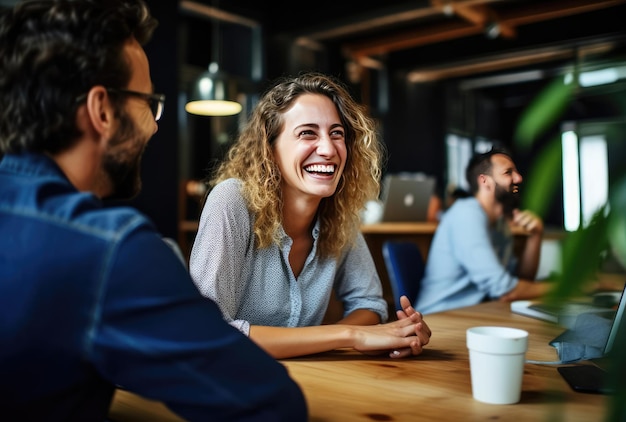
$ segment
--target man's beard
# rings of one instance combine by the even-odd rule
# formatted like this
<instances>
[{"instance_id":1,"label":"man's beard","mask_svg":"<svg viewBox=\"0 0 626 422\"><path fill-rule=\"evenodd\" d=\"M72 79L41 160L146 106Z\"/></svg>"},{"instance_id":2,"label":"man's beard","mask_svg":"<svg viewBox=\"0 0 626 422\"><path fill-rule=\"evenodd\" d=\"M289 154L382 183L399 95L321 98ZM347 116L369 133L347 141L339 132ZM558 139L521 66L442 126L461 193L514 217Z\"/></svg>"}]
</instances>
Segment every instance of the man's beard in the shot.
<instances>
[{"instance_id":1,"label":"man's beard","mask_svg":"<svg viewBox=\"0 0 626 422\"><path fill-rule=\"evenodd\" d=\"M520 204L520 197L518 191L514 193L512 190L512 188L517 185L511 185L509 189L506 188L496 183L495 192L495 199L502 205L503 209L503 213L506 218L512 218L513 214L513 210L519 208Z\"/></svg>"},{"instance_id":2,"label":"man's beard","mask_svg":"<svg viewBox=\"0 0 626 422\"><path fill-rule=\"evenodd\" d=\"M109 142L109 149L105 155L103 161L103 168L105 173L108 177L111 185L111 192L106 199L132 199L140 192L141 188L140 163L145 147L147 143L140 140L140 135L133 123L127 116L122 114L120 117L120 126Z\"/></svg>"}]
</instances>

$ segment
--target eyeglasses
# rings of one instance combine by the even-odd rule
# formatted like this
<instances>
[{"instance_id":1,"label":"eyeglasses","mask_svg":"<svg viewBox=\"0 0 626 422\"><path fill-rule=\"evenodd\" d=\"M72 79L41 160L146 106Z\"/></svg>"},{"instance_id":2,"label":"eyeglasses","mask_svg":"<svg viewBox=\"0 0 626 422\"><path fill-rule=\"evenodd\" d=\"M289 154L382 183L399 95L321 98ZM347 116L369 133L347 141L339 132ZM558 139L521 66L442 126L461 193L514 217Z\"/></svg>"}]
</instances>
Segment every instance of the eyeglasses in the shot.
<instances>
[{"instance_id":1,"label":"eyeglasses","mask_svg":"<svg viewBox=\"0 0 626 422\"><path fill-rule=\"evenodd\" d=\"M134 91L130 90L111 88L105 88L108 93L113 94L124 95L128 95L138 97L146 101L150 108L154 118L156 122L162 117L164 106L165 98L165 94L151 94ZM83 102L87 97L87 93L79 95L76 99L76 103Z\"/></svg>"},{"instance_id":2,"label":"eyeglasses","mask_svg":"<svg viewBox=\"0 0 626 422\"><path fill-rule=\"evenodd\" d=\"M165 94L151 94L134 91L130 90L110 88L106 88L107 92L114 94L127 95L137 97L142 99L146 101L149 105L152 113L156 122L161 118L163 113L165 98Z\"/></svg>"}]
</instances>

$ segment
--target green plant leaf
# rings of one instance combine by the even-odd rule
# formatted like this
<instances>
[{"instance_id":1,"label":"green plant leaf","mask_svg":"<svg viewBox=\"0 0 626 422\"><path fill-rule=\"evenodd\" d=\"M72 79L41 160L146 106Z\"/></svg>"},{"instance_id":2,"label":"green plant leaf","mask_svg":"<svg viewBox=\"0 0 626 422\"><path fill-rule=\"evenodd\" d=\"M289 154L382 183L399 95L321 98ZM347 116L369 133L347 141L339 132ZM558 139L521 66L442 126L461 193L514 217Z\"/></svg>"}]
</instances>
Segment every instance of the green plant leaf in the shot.
<instances>
[{"instance_id":1,"label":"green plant leaf","mask_svg":"<svg viewBox=\"0 0 626 422\"><path fill-rule=\"evenodd\" d=\"M548 143L535 159L526 179L523 200L525 207L544 217L550 204L547 198L551 198L555 194L557 186L561 178L562 166L561 149L560 138L556 138Z\"/></svg>"},{"instance_id":2,"label":"green plant leaf","mask_svg":"<svg viewBox=\"0 0 626 422\"><path fill-rule=\"evenodd\" d=\"M552 292L551 297L568 297L580 295L586 285L593 281L601 265L608 247L607 229L608 225L608 219L605 206L596 212L588 226L568 234L562 243L562 271L557 280L556 288Z\"/></svg>"},{"instance_id":3,"label":"green plant leaf","mask_svg":"<svg viewBox=\"0 0 626 422\"><path fill-rule=\"evenodd\" d=\"M553 80L533 101L526 109L521 117L516 130L515 137L518 146L522 149L529 149L532 144L537 137L545 132L558 118L570 104L575 88L574 84L565 84L563 78L560 77Z\"/></svg>"},{"instance_id":4,"label":"green plant leaf","mask_svg":"<svg viewBox=\"0 0 626 422\"><path fill-rule=\"evenodd\" d=\"M626 268L626 176L618 183L611 185L611 195L610 204L611 208L608 227L608 238L613 254L623 267Z\"/></svg>"},{"instance_id":5,"label":"green plant leaf","mask_svg":"<svg viewBox=\"0 0 626 422\"><path fill-rule=\"evenodd\" d=\"M609 203L596 212L588 226L567 234L562 241L561 273L556 276L555 287L545 299L552 300L581 295L586 290L586 286L595 280L609 251L626 269L626 176L623 167L618 164L610 175L615 182L609 187L610 196ZM529 151L535 142L551 130L569 106L576 91L576 84L565 84L563 78L556 78L531 102L520 118L514 136L515 145L521 150ZM556 192L556 184L561 178L562 163L560 139L553 139L537 155L526 179L524 193L524 205L544 217L551 198ZM626 327L618 335L612 361L614 367L607 382L615 388L615 393L608 403L609 410L604 422L626 421L626 385L623 381L626 376L626 360L622 359L626 352ZM607 140L618 143L611 146L613 153L623 151L623 126L611 125L610 129L619 133L605 133ZM626 97L622 88L616 92L612 102L623 116L626 111ZM619 158L612 156L617 163Z\"/></svg>"}]
</instances>

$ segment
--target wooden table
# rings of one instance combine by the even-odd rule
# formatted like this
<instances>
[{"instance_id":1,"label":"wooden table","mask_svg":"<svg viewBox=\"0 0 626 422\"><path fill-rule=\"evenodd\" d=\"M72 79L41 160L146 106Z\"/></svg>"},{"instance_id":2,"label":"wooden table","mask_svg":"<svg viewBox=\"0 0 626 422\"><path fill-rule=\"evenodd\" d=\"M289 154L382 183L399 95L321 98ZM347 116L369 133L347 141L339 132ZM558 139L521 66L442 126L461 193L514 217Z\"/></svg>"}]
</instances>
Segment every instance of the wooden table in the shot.
<instances>
[{"instance_id":1,"label":"wooden table","mask_svg":"<svg viewBox=\"0 0 626 422\"><path fill-rule=\"evenodd\" d=\"M507 326L524 329L530 333L527 359L546 361L557 361L556 350L547 343L564 329L537 320L511 313L508 303L490 302L475 306L427 316L426 320L433 331L431 342L420 356L407 359L372 358L353 351L338 351L311 357L283 360L292 376L303 389L310 407L310 421L409 421L413 420L458 421L494 420L501 421L601 421L607 405L607 396L577 393L570 389L553 366L525 364L521 402L513 405L491 405L475 401L472 397L469 363L465 332L468 327L483 325Z\"/></svg>"},{"instance_id":2,"label":"wooden table","mask_svg":"<svg viewBox=\"0 0 626 422\"><path fill-rule=\"evenodd\" d=\"M419 421L423 420L444 421L579 421L583 422L602 421L607 405L608 396L577 393L570 389L553 366L525 364L521 402L513 405L491 405L475 401L472 397L469 364L465 333L468 327L483 325L507 326L524 329L530 333L527 360L553 361L557 359L556 350L547 343L564 330L560 327L511 313L508 303L490 302L475 306L427 316L426 320L433 331L431 342L419 357L395 360L385 357L371 357L349 350L341 350L306 357L281 360L303 390L309 407L310 422L333 421ZM142 407L153 412L149 415L151 421L165 420L172 415L159 404L146 401L129 393L117 394L112 407L113 420L120 422L146 420L129 413Z\"/></svg>"}]
</instances>

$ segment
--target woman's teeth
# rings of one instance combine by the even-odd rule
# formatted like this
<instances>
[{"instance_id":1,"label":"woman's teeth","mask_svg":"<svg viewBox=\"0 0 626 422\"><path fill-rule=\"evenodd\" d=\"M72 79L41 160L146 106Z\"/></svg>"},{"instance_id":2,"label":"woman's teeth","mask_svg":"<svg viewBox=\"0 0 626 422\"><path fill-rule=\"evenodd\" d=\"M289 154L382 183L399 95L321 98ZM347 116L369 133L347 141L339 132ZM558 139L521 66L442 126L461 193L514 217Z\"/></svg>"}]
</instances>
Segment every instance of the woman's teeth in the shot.
<instances>
[{"instance_id":1,"label":"woman's teeth","mask_svg":"<svg viewBox=\"0 0 626 422\"><path fill-rule=\"evenodd\" d=\"M305 167L306 172L323 173L334 173L335 167L334 165L313 165Z\"/></svg>"}]
</instances>

